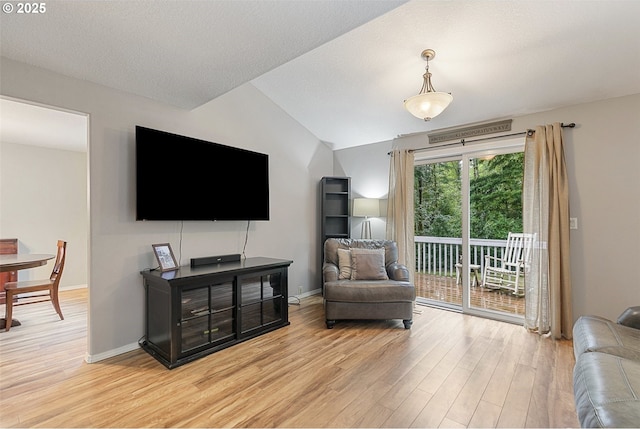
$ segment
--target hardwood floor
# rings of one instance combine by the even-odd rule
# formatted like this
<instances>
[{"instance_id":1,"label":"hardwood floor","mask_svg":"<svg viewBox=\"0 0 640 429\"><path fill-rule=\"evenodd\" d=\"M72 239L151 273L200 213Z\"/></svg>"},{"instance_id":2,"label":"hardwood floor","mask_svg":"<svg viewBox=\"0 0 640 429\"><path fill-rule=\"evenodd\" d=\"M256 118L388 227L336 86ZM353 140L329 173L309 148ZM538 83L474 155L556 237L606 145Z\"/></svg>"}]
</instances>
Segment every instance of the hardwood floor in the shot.
<instances>
[{"instance_id":1,"label":"hardwood floor","mask_svg":"<svg viewBox=\"0 0 640 429\"><path fill-rule=\"evenodd\" d=\"M62 291L61 304L66 320L58 320L50 302L19 307L15 315L24 325L0 332L0 427L563 427L579 427L574 409L571 377L574 362L571 342L542 338L518 326L417 305L412 330L404 330L401 321L339 322L333 330L325 329L321 296L305 297L299 306L290 306L291 325L172 370L166 369L141 349L90 365L83 361L86 348L86 290Z\"/></svg>"}]
</instances>

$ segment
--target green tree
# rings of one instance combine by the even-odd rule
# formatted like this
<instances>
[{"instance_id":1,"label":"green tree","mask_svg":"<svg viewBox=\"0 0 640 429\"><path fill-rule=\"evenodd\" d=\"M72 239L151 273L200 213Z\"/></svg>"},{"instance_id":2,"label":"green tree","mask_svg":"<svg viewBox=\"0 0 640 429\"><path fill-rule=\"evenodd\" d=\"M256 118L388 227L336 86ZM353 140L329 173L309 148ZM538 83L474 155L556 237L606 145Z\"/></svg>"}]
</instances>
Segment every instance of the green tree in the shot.
<instances>
[{"instance_id":1,"label":"green tree","mask_svg":"<svg viewBox=\"0 0 640 429\"><path fill-rule=\"evenodd\" d=\"M490 159L475 158L471 160L470 170L471 238L502 239L506 238L509 231L522 232L522 200L523 152L496 156ZM415 234L419 236L461 237L461 163L457 161L449 161L415 166L414 181Z\"/></svg>"},{"instance_id":2,"label":"green tree","mask_svg":"<svg viewBox=\"0 0 640 429\"><path fill-rule=\"evenodd\" d=\"M461 232L461 194L459 161L435 163L416 166L414 179L415 183L414 203L415 207L415 223L416 235L451 237L460 236Z\"/></svg>"},{"instance_id":3,"label":"green tree","mask_svg":"<svg viewBox=\"0 0 640 429\"><path fill-rule=\"evenodd\" d=\"M506 239L508 232L522 232L522 200L523 168L523 152L501 155L488 159L481 159L477 158L472 160L474 174L470 180L471 228L471 237L475 238L498 239Z\"/></svg>"}]
</instances>

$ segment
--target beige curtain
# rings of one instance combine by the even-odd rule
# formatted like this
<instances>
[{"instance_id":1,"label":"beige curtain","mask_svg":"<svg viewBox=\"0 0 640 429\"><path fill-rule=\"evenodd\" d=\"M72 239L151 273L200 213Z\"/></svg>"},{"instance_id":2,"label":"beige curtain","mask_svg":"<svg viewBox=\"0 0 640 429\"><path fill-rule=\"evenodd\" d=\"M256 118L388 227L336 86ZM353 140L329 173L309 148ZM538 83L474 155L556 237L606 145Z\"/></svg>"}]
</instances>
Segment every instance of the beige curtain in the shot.
<instances>
[{"instance_id":1,"label":"beige curtain","mask_svg":"<svg viewBox=\"0 0 640 429\"><path fill-rule=\"evenodd\" d=\"M390 155L390 171L387 215L386 238L397 242L399 253L399 262L407 266L409 270L411 281L414 281L415 264L414 249L414 209L413 204L414 182L414 153L409 150L393 150Z\"/></svg>"},{"instance_id":2,"label":"beige curtain","mask_svg":"<svg viewBox=\"0 0 640 429\"><path fill-rule=\"evenodd\" d=\"M551 337L556 339L572 337L571 281L570 270L568 181L564 157L562 128L560 122L549 125L536 127L535 131L527 136L525 146L525 158L523 194L523 221L524 233L536 233L531 266L525 274L525 328L543 334L550 333Z\"/></svg>"}]
</instances>

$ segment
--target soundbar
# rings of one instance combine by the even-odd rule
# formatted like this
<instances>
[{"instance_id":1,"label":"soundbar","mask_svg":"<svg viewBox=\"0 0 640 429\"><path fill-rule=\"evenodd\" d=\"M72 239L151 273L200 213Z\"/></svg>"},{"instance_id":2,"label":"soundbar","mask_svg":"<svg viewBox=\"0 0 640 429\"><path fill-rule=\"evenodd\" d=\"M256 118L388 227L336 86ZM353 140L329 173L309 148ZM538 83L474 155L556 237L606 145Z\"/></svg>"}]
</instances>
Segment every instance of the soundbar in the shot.
<instances>
[{"instance_id":1,"label":"soundbar","mask_svg":"<svg viewBox=\"0 0 640 429\"><path fill-rule=\"evenodd\" d=\"M241 254L230 254L228 255L224 255L214 256L195 258L191 258L190 262L191 268L195 267L207 265L211 265L223 263L228 262L236 262L241 260Z\"/></svg>"}]
</instances>

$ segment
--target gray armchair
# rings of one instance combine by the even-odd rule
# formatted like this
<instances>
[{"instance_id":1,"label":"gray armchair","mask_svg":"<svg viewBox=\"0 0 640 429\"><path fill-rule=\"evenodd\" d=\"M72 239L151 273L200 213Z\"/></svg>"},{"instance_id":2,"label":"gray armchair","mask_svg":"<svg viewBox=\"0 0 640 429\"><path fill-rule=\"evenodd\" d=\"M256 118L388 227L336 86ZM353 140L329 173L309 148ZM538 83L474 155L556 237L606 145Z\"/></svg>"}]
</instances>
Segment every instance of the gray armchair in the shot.
<instances>
[{"instance_id":1,"label":"gray armchair","mask_svg":"<svg viewBox=\"0 0 640 429\"><path fill-rule=\"evenodd\" d=\"M337 320L355 319L374 320L403 319L405 329L410 329L412 323L413 309L416 295L414 286L409 280L408 268L398 262L398 250L395 242L386 240L329 239L324 242L323 290L326 324L329 329L333 328Z\"/></svg>"}]
</instances>

